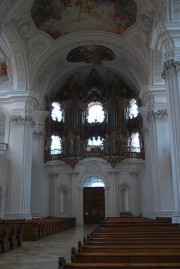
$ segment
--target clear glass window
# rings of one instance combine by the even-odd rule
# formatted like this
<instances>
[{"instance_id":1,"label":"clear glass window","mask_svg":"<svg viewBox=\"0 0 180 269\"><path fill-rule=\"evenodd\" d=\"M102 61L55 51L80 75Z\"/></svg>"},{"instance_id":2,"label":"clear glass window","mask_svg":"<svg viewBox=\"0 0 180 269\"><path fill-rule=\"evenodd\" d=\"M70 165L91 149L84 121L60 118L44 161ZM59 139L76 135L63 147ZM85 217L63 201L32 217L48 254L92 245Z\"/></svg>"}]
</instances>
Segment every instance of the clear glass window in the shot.
<instances>
[{"instance_id":1,"label":"clear glass window","mask_svg":"<svg viewBox=\"0 0 180 269\"><path fill-rule=\"evenodd\" d=\"M58 136L52 135L51 138L51 155L60 154L61 154L62 149L61 142L61 138Z\"/></svg>"},{"instance_id":2,"label":"clear glass window","mask_svg":"<svg viewBox=\"0 0 180 269\"><path fill-rule=\"evenodd\" d=\"M137 131L136 133L132 133L131 138L129 142L130 150L132 152L140 152L140 145L139 134Z\"/></svg>"},{"instance_id":3,"label":"clear glass window","mask_svg":"<svg viewBox=\"0 0 180 269\"><path fill-rule=\"evenodd\" d=\"M135 99L132 99L130 102L129 114L129 118L131 119L137 117L137 116L139 112L138 111L138 107Z\"/></svg>"},{"instance_id":4,"label":"clear glass window","mask_svg":"<svg viewBox=\"0 0 180 269\"><path fill-rule=\"evenodd\" d=\"M105 117L102 104L98 102L91 102L90 104L89 102L88 109L88 113L87 120L89 123L98 122L100 123L104 121L104 117Z\"/></svg>"},{"instance_id":5,"label":"clear glass window","mask_svg":"<svg viewBox=\"0 0 180 269\"><path fill-rule=\"evenodd\" d=\"M87 140L87 150L89 150L90 152L91 148L100 147L102 150L103 148L104 142L104 138L103 138L99 136L97 137L92 137Z\"/></svg>"},{"instance_id":6,"label":"clear glass window","mask_svg":"<svg viewBox=\"0 0 180 269\"><path fill-rule=\"evenodd\" d=\"M56 102L52 103L52 109L51 116L54 121L56 121L60 122L62 119L63 114L62 113L60 104Z\"/></svg>"},{"instance_id":7,"label":"clear glass window","mask_svg":"<svg viewBox=\"0 0 180 269\"><path fill-rule=\"evenodd\" d=\"M101 179L95 176L90 176L92 177L87 178L84 183L83 186L84 187L105 187L104 181Z\"/></svg>"}]
</instances>

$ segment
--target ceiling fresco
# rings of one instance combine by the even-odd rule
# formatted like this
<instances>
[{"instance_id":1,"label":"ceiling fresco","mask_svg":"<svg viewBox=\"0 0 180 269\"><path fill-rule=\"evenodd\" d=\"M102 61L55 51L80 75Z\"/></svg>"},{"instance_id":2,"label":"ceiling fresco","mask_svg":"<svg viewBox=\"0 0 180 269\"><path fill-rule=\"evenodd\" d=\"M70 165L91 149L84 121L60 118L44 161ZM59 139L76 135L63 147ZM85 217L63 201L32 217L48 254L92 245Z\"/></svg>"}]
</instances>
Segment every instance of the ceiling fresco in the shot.
<instances>
[{"instance_id":1,"label":"ceiling fresco","mask_svg":"<svg viewBox=\"0 0 180 269\"><path fill-rule=\"evenodd\" d=\"M135 24L136 20L137 12L137 8L136 3L132 0L35 0L31 9L31 15L33 20L35 24L38 29L47 33L54 39L56 39L66 34L78 31L85 30L100 30L109 32L120 35L123 35L127 29L131 26Z\"/></svg>"},{"instance_id":2,"label":"ceiling fresco","mask_svg":"<svg viewBox=\"0 0 180 269\"><path fill-rule=\"evenodd\" d=\"M113 61L116 57L113 51L108 48L101 45L85 45L83 46L79 46L69 52L67 56L67 60L70 62L82 62L94 64L101 64L101 61Z\"/></svg>"}]
</instances>

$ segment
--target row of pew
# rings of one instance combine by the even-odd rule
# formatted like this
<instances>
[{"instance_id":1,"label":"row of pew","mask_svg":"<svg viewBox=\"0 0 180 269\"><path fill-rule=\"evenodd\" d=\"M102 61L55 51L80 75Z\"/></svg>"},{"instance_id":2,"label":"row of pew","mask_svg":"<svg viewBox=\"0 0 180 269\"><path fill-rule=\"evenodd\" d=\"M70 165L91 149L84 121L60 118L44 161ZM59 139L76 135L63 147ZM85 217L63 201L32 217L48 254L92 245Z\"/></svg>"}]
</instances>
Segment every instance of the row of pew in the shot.
<instances>
[{"instance_id":1,"label":"row of pew","mask_svg":"<svg viewBox=\"0 0 180 269\"><path fill-rule=\"evenodd\" d=\"M108 268L134 268L138 269L161 268L171 269L176 268L180 268L180 228L179 224L173 224L168 221L162 219L152 220L141 217L134 217L130 218L122 217L117 218L108 218L103 222L81 241L78 242L78 248L71 248L71 263L67 263L63 257L59 257L59 269L77 269L84 268L82 269L91 268L97 269Z\"/></svg>"},{"instance_id":2,"label":"row of pew","mask_svg":"<svg viewBox=\"0 0 180 269\"><path fill-rule=\"evenodd\" d=\"M9 224L11 223L5 224L1 224L0 222L0 253L3 252L9 251L9 250L17 248L22 246L22 240L23 230L23 226L18 224Z\"/></svg>"},{"instance_id":3,"label":"row of pew","mask_svg":"<svg viewBox=\"0 0 180 269\"><path fill-rule=\"evenodd\" d=\"M23 219L1 219L0 222L0 253L3 252L22 246L22 242L25 241L36 241L40 239L54 234L70 228L75 226L76 222L75 218L34 218L29 220Z\"/></svg>"}]
</instances>

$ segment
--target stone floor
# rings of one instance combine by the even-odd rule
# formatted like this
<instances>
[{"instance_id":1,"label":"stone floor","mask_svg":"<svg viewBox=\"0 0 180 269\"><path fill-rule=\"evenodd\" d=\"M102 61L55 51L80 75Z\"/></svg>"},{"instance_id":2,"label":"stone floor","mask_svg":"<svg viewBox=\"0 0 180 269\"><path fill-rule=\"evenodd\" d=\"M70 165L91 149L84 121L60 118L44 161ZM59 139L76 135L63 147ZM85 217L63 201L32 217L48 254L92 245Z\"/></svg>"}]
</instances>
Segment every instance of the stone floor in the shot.
<instances>
[{"instance_id":1,"label":"stone floor","mask_svg":"<svg viewBox=\"0 0 180 269\"><path fill-rule=\"evenodd\" d=\"M83 240L83 236L84 237L96 227L90 226L79 226L81 227L76 227L42 239L38 241L34 242L35 241L29 242L23 242L23 246L19 248L10 251L6 253L0 254L0 269L58 269L58 262L59 256L64 256L67 262L70 262L71 247L77 247L78 241Z\"/></svg>"}]
</instances>

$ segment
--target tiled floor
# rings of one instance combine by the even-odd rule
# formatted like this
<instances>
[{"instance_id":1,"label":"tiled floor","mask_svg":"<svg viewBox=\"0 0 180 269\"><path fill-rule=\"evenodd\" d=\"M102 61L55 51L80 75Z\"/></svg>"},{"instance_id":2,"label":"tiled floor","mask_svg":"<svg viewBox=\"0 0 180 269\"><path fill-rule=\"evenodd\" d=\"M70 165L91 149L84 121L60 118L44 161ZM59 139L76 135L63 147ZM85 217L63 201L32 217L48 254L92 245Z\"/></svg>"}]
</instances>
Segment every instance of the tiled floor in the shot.
<instances>
[{"instance_id":1,"label":"tiled floor","mask_svg":"<svg viewBox=\"0 0 180 269\"><path fill-rule=\"evenodd\" d=\"M36 242L23 242L23 246L21 247L0 255L0 269L58 269L58 262L59 256L64 256L67 262L70 262L71 247L77 247L78 241L84 239L82 238L92 231L96 227L90 226L79 226L81 227L76 227L42 239Z\"/></svg>"}]
</instances>

